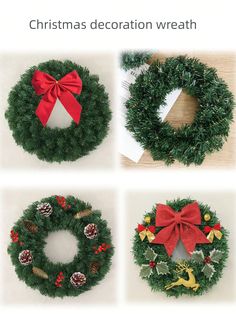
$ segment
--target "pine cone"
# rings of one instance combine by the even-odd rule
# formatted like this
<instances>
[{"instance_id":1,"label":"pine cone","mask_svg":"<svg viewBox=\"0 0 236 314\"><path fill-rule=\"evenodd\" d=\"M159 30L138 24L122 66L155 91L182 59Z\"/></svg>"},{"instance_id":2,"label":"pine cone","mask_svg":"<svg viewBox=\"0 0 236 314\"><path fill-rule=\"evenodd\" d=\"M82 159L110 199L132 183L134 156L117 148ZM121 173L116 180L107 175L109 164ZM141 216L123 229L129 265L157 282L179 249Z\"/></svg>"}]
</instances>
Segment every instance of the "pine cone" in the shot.
<instances>
[{"instance_id":1,"label":"pine cone","mask_svg":"<svg viewBox=\"0 0 236 314\"><path fill-rule=\"evenodd\" d=\"M24 220L23 222L24 226L29 232L33 233L37 233L38 231L38 226L36 225L32 222L28 220Z\"/></svg>"},{"instance_id":2,"label":"pine cone","mask_svg":"<svg viewBox=\"0 0 236 314\"><path fill-rule=\"evenodd\" d=\"M90 273L95 274L99 271L100 267L100 263L96 261L92 261L94 262L91 262L89 269Z\"/></svg>"},{"instance_id":3,"label":"pine cone","mask_svg":"<svg viewBox=\"0 0 236 314\"><path fill-rule=\"evenodd\" d=\"M41 214L46 217L48 217L52 214L53 210L51 205L48 203L41 203L37 205L37 209L40 213Z\"/></svg>"},{"instance_id":4,"label":"pine cone","mask_svg":"<svg viewBox=\"0 0 236 314\"><path fill-rule=\"evenodd\" d=\"M77 272L75 272L75 274L74 272L70 278L70 281L73 286L77 288L78 287L83 286L86 282L86 277L83 273Z\"/></svg>"},{"instance_id":5,"label":"pine cone","mask_svg":"<svg viewBox=\"0 0 236 314\"><path fill-rule=\"evenodd\" d=\"M31 264L33 260L33 257L30 251L31 250L24 250L19 254L18 258L21 264L25 266Z\"/></svg>"},{"instance_id":6,"label":"pine cone","mask_svg":"<svg viewBox=\"0 0 236 314\"><path fill-rule=\"evenodd\" d=\"M92 210L90 209L85 209L85 210L77 212L74 216L74 218L78 219L88 216L92 213Z\"/></svg>"},{"instance_id":7,"label":"pine cone","mask_svg":"<svg viewBox=\"0 0 236 314\"><path fill-rule=\"evenodd\" d=\"M90 224L89 224L84 228L84 232L85 236L89 239L93 239L97 237L98 233L97 225L92 223Z\"/></svg>"},{"instance_id":8,"label":"pine cone","mask_svg":"<svg viewBox=\"0 0 236 314\"><path fill-rule=\"evenodd\" d=\"M41 269L37 267L33 267L32 270L33 274L43 279L48 279L48 274Z\"/></svg>"}]
</instances>

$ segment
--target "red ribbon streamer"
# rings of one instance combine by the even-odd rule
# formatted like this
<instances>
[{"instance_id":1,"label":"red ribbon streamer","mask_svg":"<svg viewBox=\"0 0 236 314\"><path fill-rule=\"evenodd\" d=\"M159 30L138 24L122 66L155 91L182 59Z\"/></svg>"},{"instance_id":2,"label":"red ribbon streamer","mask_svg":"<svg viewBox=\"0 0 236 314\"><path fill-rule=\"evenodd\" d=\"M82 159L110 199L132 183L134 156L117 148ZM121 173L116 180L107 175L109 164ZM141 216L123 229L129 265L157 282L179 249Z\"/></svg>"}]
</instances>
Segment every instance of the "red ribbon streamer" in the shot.
<instances>
[{"instance_id":1,"label":"red ribbon streamer","mask_svg":"<svg viewBox=\"0 0 236 314\"><path fill-rule=\"evenodd\" d=\"M62 104L69 114L77 124L79 124L82 108L80 104L72 94L72 93L80 95L82 88L82 81L78 74L75 70L67 74L62 78L58 82L50 75L37 69L34 73L32 80L32 85L34 88L37 95L43 95L43 96L36 110L36 114L40 120L45 127L58 98Z\"/></svg>"},{"instance_id":2,"label":"red ribbon streamer","mask_svg":"<svg viewBox=\"0 0 236 314\"><path fill-rule=\"evenodd\" d=\"M157 204L156 211L156 227L165 227L159 231L155 238L152 242L154 244L163 244L169 256L171 256L179 240L181 240L187 252L190 254L193 252L197 243L210 243L202 231L194 225L201 225L201 215L199 207L197 202L192 202L194 203L189 204L184 207L178 212L176 212L169 206L161 204Z\"/></svg>"},{"instance_id":3,"label":"red ribbon streamer","mask_svg":"<svg viewBox=\"0 0 236 314\"><path fill-rule=\"evenodd\" d=\"M213 226L214 227L206 226L204 227L204 231L205 233L209 233L213 230L217 230L220 231L221 230L221 226L220 223L218 223Z\"/></svg>"}]
</instances>

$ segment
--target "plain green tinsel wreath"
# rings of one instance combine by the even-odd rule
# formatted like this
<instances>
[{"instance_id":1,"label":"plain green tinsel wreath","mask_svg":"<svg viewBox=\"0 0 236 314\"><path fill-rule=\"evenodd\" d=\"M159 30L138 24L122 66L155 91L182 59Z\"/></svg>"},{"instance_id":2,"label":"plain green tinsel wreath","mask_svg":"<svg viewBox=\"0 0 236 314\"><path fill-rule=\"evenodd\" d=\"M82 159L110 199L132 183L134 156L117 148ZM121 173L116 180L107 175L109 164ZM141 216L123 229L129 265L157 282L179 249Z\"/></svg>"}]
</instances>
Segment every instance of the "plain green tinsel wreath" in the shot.
<instances>
[{"instance_id":1,"label":"plain green tinsel wreath","mask_svg":"<svg viewBox=\"0 0 236 314\"><path fill-rule=\"evenodd\" d=\"M146 236L142 242L137 228L134 238L133 245L133 252L135 263L141 267L140 272L140 277L146 280L153 291L158 292L164 292L168 296L178 297L182 295L187 295L194 296L201 295L206 292L216 284L222 276L223 272L229 252L228 241L228 231L220 225L220 231L223 237L219 240L215 235L212 243L208 244L197 244L194 251L189 259L182 259L174 261L166 252L164 245L160 244L151 244ZM187 288L183 285L175 286L167 290L166 287L180 278L187 280L189 279L187 272L183 271L179 273L175 271L178 267L178 263L187 264L187 267L192 269L196 282L199 286L195 292L192 288ZM209 205L203 204L198 202L201 214L201 218L202 222L198 229L204 232L204 227L209 226L213 227L214 225L219 224L219 220L216 215L211 209ZM170 206L173 210L178 212L186 205L195 202L189 198L187 199L178 199L166 202L166 205ZM151 225L155 225L156 210L156 206L153 206L152 211L146 213L142 224L146 229ZM158 233L163 227L156 227L154 235ZM206 221L203 217L209 217Z\"/></svg>"},{"instance_id":2,"label":"plain green tinsel wreath","mask_svg":"<svg viewBox=\"0 0 236 314\"><path fill-rule=\"evenodd\" d=\"M41 294L53 297L76 296L90 289L101 281L109 270L114 249L111 242L111 234L106 221L101 218L101 212L97 210L93 211L91 205L80 200L72 196L65 197L61 196L52 196L43 199L32 204L25 210L23 215L16 223L11 231L11 236L12 242L7 249L19 279L24 281L29 286L34 289L38 289ZM50 232L58 231L59 230L67 230L73 234L78 240L78 253L74 258L72 262L66 264L58 263L53 263L48 259L44 253L45 239Z\"/></svg>"},{"instance_id":3,"label":"plain green tinsel wreath","mask_svg":"<svg viewBox=\"0 0 236 314\"><path fill-rule=\"evenodd\" d=\"M111 112L109 108L109 99L104 86L100 84L98 76L90 74L88 69L74 63L68 60L63 62L55 60L51 60L30 68L22 75L20 80L13 88L10 93L8 98L9 106L5 115L7 119L14 138L17 144L22 146L25 150L32 154L36 154L39 159L50 162L73 161L87 154L99 145L107 134L109 122L111 118ZM73 121L68 128L57 128L43 127L35 112L42 96L36 95L31 82L35 70L40 70L49 74L58 80L70 72L76 70L82 80L83 86L81 94L73 96L80 102L82 109L81 119L78 125Z\"/></svg>"},{"instance_id":4,"label":"plain green tinsel wreath","mask_svg":"<svg viewBox=\"0 0 236 314\"><path fill-rule=\"evenodd\" d=\"M183 56L169 58L163 63L156 61L152 63L148 70L138 76L135 83L130 85L130 99L126 102L127 112L127 128L133 134L135 138L144 148L150 152L154 160L163 160L166 164L170 164L177 160L186 165L193 163L199 165L203 162L206 155L221 149L228 136L233 117L234 99L225 82L217 76L216 69L207 66L195 58L190 58ZM190 95L198 99L199 109L192 124L183 126L178 129L174 129L168 122L163 122L159 116L159 111L162 106L165 106L165 96L176 88L182 88Z\"/></svg>"}]
</instances>

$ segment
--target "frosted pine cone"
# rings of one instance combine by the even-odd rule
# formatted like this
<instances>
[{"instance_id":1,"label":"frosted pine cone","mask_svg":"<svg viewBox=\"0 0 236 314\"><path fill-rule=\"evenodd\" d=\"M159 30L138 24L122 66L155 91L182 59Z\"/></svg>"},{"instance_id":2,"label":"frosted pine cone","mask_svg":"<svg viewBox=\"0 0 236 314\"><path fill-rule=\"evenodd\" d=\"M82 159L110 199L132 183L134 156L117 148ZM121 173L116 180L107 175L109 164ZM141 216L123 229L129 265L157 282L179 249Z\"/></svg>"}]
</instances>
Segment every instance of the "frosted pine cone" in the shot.
<instances>
[{"instance_id":1,"label":"frosted pine cone","mask_svg":"<svg viewBox=\"0 0 236 314\"><path fill-rule=\"evenodd\" d=\"M40 213L41 214L46 217L48 217L52 214L53 210L51 205L48 203L41 203L37 205L37 209Z\"/></svg>"},{"instance_id":2,"label":"frosted pine cone","mask_svg":"<svg viewBox=\"0 0 236 314\"><path fill-rule=\"evenodd\" d=\"M92 223L90 224L89 224L84 228L84 232L85 236L89 239L93 239L97 237L98 233L97 225Z\"/></svg>"},{"instance_id":3,"label":"frosted pine cone","mask_svg":"<svg viewBox=\"0 0 236 314\"><path fill-rule=\"evenodd\" d=\"M75 272L75 274L74 272L70 278L70 281L73 286L77 288L78 287L79 287L83 286L86 282L86 277L83 273L77 272Z\"/></svg>"},{"instance_id":4,"label":"frosted pine cone","mask_svg":"<svg viewBox=\"0 0 236 314\"><path fill-rule=\"evenodd\" d=\"M31 264L33 260L33 257L30 251L31 250L24 250L19 254L18 258L21 264L25 266Z\"/></svg>"}]
</instances>

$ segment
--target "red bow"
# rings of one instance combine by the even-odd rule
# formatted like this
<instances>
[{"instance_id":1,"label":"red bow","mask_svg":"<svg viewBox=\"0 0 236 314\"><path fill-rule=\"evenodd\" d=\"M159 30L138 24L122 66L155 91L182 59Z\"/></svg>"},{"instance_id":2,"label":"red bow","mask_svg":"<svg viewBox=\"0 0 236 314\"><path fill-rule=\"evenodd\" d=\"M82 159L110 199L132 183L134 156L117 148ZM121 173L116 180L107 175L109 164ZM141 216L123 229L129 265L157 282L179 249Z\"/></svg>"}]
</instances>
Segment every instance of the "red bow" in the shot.
<instances>
[{"instance_id":1,"label":"red bow","mask_svg":"<svg viewBox=\"0 0 236 314\"><path fill-rule=\"evenodd\" d=\"M154 233L156 228L154 227L156 226L150 226L146 227L140 224L138 224L138 229L137 227L138 231L139 232L143 232L141 231L147 230L153 233Z\"/></svg>"},{"instance_id":2,"label":"red bow","mask_svg":"<svg viewBox=\"0 0 236 314\"><path fill-rule=\"evenodd\" d=\"M34 88L37 95L43 95L43 96L36 110L36 114L40 120L45 127L55 105L57 98L61 101L62 104L73 119L77 124L79 123L81 114L82 108L80 104L72 94L72 93L80 95L82 88L82 83L81 79L78 74L75 70L67 74L62 78L58 82L50 75L37 69L34 73L32 80L32 84Z\"/></svg>"},{"instance_id":3,"label":"red bow","mask_svg":"<svg viewBox=\"0 0 236 314\"><path fill-rule=\"evenodd\" d=\"M221 226L219 222L217 225L216 223L213 227L209 226L205 226L204 228L204 232L207 233L211 232L212 230L216 230L220 231L221 230Z\"/></svg>"},{"instance_id":4,"label":"red bow","mask_svg":"<svg viewBox=\"0 0 236 314\"><path fill-rule=\"evenodd\" d=\"M209 241L201 230L194 225L201 225L201 216L199 207L197 202L192 202L194 203L189 204L184 207L178 212L176 212L169 206L161 204L158 204L156 208L156 227L165 227L159 231L155 238L152 242L154 244L164 244L166 250L169 256L172 254L180 238L183 243L187 252L189 253L193 252L197 243L209 243Z\"/></svg>"}]
</instances>

